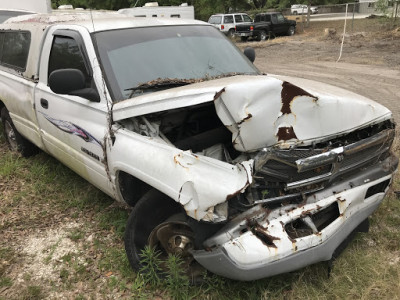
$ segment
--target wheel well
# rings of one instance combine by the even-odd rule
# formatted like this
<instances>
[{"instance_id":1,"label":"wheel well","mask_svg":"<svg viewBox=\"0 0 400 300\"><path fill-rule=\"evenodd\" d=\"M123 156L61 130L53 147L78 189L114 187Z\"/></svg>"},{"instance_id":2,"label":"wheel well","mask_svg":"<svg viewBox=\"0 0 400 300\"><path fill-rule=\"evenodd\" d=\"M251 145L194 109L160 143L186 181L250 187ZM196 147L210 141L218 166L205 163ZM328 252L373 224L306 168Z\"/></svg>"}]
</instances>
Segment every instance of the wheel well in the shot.
<instances>
[{"instance_id":1,"label":"wheel well","mask_svg":"<svg viewBox=\"0 0 400 300\"><path fill-rule=\"evenodd\" d=\"M0 112L4 106L5 108L5 105L0 99Z\"/></svg>"},{"instance_id":2,"label":"wheel well","mask_svg":"<svg viewBox=\"0 0 400 300\"><path fill-rule=\"evenodd\" d=\"M137 178L123 171L119 171L117 175L117 179L119 190L125 202L129 205L133 207L142 196L148 191L152 188L151 186Z\"/></svg>"}]
</instances>

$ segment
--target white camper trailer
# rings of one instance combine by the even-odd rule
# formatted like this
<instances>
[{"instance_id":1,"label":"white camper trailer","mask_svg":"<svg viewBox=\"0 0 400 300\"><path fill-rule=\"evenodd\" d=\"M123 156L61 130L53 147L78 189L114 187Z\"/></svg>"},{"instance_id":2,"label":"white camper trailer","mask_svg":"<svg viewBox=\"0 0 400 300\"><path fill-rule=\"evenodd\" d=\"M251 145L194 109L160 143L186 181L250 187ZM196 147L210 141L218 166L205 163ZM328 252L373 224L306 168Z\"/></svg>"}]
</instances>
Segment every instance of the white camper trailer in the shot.
<instances>
[{"instance_id":1,"label":"white camper trailer","mask_svg":"<svg viewBox=\"0 0 400 300\"><path fill-rule=\"evenodd\" d=\"M194 7L190 6L186 3L184 3L179 6L158 6L158 2L151 2L142 7L125 8L118 11L119 13L134 17L158 17L175 18L190 19L194 19Z\"/></svg>"},{"instance_id":2,"label":"white camper trailer","mask_svg":"<svg viewBox=\"0 0 400 300\"><path fill-rule=\"evenodd\" d=\"M51 4L50 0L20 0L16 1L4 0L0 0L0 23L2 23L8 19L17 16L26 14L39 13L47 13L51 12Z\"/></svg>"}]
</instances>

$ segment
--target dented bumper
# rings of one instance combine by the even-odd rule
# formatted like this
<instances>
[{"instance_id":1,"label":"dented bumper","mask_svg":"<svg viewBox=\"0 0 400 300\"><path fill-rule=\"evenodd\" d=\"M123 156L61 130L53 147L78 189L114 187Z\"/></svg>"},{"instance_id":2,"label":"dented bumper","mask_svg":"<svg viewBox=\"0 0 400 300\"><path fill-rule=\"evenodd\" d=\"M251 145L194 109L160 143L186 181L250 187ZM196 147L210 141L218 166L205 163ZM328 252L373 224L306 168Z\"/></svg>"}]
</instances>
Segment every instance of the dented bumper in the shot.
<instances>
[{"instance_id":1,"label":"dented bumper","mask_svg":"<svg viewBox=\"0 0 400 300\"><path fill-rule=\"evenodd\" d=\"M363 173L353 177L351 181L346 180L313 195L300 204L292 204L269 210L260 204L236 217L216 234L204 242L205 250L197 251L193 253L196 260L207 269L214 273L233 279L246 281L258 279L292 271L317 262L330 260L334 252L359 225L374 212L385 196L393 174L397 167L398 161L394 156L390 156L379 164L366 168Z\"/></svg>"}]
</instances>

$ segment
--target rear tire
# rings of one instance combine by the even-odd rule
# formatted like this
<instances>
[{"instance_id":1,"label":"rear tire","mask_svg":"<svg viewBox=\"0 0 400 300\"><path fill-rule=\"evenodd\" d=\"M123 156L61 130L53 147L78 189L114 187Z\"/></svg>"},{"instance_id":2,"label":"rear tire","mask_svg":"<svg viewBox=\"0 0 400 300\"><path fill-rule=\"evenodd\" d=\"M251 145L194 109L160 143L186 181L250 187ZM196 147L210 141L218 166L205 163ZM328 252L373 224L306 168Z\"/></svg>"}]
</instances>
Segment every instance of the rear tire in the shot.
<instances>
[{"instance_id":1,"label":"rear tire","mask_svg":"<svg viewBox=\"0 0 400 300\"><path fill-rule=\"evenodd\" d=\"M260 41L265 41L268 37L268 35L266 31L262 30L259 34L257 40Z\"/></svg>"},{"instance_id":2,"label":"rear tire","mask_svg":"<svg viewBox=\"0 0 400 300\"><path fill-rule=\"evenodd\" d=\"M295 34L295 27L294 26L290 26L287 33L288 36L291 36Z\"/></svg>"},{"instance_id":3,"label":"rear tire","mask_svg":"<svg viewBox=\"0 0 400 300\"><path fill-rule=\"evenodd\" d=\"M16 129L14 125L7 109L4 106L1 110L1 117L3 128L3 134L8 145L11 151L18 152L24 157L28 157L38 153L38 148L29 141L22 136Z\"/></svg>"},{"instance_id":4,"label":"rear tire","mask_svg":"<svg viewBox=\"0 0 400 300\"><path fill-rule=\"evenodd\" d=\"M234 29L230 29L228 32L227 36L232 39L235 37L235 30Z\"/></svg>"}]
</instances>

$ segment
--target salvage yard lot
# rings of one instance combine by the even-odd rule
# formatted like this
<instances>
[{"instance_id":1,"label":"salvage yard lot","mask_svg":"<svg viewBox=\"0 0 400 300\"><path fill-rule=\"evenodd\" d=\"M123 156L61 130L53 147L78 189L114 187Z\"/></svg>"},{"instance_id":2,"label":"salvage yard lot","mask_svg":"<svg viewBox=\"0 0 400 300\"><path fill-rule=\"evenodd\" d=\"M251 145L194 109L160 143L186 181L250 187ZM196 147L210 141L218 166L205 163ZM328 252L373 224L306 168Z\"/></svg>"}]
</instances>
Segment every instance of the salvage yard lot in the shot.
<instances>
[{"instance_id":1,"label":"salvage yard lot","mask_svg":"<svg viewBox=\"0 0 400 300\"><path fill-rule=\"evenodd\" d=\"M240 283L210 275L206 277L203 286L189 287L173 281L151 285L145 284L140 276L136 276L130 268L124 252L123 235L129 208L120 206L54 159L43 153L29 159L22 158L8 151L3 138L0 141L0 299L128 299L132 298L153 299L184 298L209 299L293 299L316 298L326 299L363 298L398 299L400 294L400 201L393 192L400 189L400 182L397 174L391 191L371 220L370 233L359 235L336 261L329 277L327 264L321 263L292 273L247 283ZM376 100L390 108L394 113L395 120L400 124L400 108L398 104L400 93L400 31L389 27L381 19L355 20L353 31L346 38L341 62L336 63L339 53L343 21L311 23L311 27L291 37L280 37L270 41L260 42L238 43L238 47L252 46L257 50L256 66L266 73L280 74L318 80L345 88ZM324 36L324 28L336 28L338 33ZM400 153L398 139L394 147L398 157Z\"/></svg>"}]
</instances>

